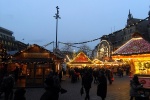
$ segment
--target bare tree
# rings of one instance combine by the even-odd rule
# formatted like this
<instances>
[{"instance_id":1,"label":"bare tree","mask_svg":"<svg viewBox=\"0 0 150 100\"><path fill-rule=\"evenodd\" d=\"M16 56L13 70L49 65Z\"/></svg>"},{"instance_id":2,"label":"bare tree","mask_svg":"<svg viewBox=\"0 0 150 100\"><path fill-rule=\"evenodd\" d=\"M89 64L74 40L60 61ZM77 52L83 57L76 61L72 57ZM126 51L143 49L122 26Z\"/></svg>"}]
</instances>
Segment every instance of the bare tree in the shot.
<instances>
[{"instance_id":1,"label":"bare tree","mask_svg":"<svg viewBox=\"0 0 150 100\"><path fill-rule=\"evenodd\" d=\"M76 55L75 54L73 50L72 45L71 43L64 43L64 45L61 49L61 50L66 56L67 54L69 58L72 59L74 59L72 58Z\"/></svg>"},{"instance_id":2,"label":"bare tree","mask_svg":"<svg viewBox=\"0 0 150 100\"><path fill-rule=\"evenodd\" d=\"M87 45L85 44L81 44L79 49L78 52L82 51L83 52L88 56L90 57L92 53L92 52L91 48Z\"/></svg>"},{"instance_id":3,"label":"bare tree","mask_svg":"<svg viewBox=\"0 0 150 100\"><path fill-rule=\"evenodd\" d=\"M63 51L73 52L72 44L70 43L65 43L63 47L60 49Z\"/></svg>"}]
</instances>

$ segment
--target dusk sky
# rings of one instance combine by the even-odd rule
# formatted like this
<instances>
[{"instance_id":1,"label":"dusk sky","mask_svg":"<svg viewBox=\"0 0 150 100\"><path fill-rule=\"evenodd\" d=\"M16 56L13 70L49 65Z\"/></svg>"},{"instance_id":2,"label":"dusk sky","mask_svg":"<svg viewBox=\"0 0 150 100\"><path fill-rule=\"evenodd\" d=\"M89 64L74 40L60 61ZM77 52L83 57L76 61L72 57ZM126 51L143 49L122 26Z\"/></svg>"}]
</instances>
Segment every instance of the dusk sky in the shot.
<instances>
[{"instance_id":1,"label":"dusk sky","mask_svg":"<svg viewBox=\"0 0 150 100\"><path fill-rule=\"evenodd\" d=\"M53 41L56 41L56 19L52 16L55 16L56 10L56 6L60 7L59 12L61 19L58 20L58 41L66 43L70 42L71 43L78 42L82 42L92 40L99 38L103 35L107 35L113 32L124 28L128 17L129 9L134 18L144 19L149 16L148 15L148 11L150 10L149 5L150 7L150 0L0 0L0 27L2 27L12 31L14 33L15 39L21 41L25 43L33 44L37 44L41 46ZM87 43L86 45L90 46L91 49L95 49L93 48L101 41L99 40L96 41ZM53 46L52 44L46 47L46 49L51 50ZM59 44L60 48L65 45ZM80 45L75 45L78 46Z\"/></svg>"}]
</instances>

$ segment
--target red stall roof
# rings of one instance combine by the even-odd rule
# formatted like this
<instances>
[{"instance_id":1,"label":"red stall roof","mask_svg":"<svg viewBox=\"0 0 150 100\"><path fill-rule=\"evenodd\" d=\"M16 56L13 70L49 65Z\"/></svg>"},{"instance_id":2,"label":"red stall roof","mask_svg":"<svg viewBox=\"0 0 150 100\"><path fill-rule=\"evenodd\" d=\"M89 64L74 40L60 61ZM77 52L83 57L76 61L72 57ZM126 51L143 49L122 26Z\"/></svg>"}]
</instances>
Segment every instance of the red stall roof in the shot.
<instances>
[{"instance_id":1,"label":"red stall roof","mask_svg":"<svg viewBox=\"0 0 150 100\"><path fill-rule=\"evenodd\" d=\"M71 64L76 63L87 63L92 64L92 61L82 52L81 52L69 63L73 63Z\"/></svg>"},{"instance_id":2,"label":"red stall roof","mask_svg":"<svg viewBox=\"0 0 150 100\"><path fill-rule=\"evenodd\" d=\"M150 43L141 37L134 37L131 39L119 48L113 53L114 55L119 54L139 54L142 53L140 54L145 53L150 53Z\"/></svg>"}]
</instances>

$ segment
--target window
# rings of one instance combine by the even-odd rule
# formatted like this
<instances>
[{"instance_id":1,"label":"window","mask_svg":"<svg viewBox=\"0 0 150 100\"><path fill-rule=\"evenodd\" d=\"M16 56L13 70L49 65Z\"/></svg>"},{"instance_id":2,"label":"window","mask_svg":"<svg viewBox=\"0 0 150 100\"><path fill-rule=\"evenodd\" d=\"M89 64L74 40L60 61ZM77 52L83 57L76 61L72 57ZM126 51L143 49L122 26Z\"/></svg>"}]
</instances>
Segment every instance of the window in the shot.
<instances>
[{"instance_id":1,"label":"window","mask_svg":"<svg viewBox=\"0 0 150 100\"><path fill-rule=\"evenodd\" d=\"M132 33L132 29L130 29L130 33Z\"/></svg>"}]
</instances>

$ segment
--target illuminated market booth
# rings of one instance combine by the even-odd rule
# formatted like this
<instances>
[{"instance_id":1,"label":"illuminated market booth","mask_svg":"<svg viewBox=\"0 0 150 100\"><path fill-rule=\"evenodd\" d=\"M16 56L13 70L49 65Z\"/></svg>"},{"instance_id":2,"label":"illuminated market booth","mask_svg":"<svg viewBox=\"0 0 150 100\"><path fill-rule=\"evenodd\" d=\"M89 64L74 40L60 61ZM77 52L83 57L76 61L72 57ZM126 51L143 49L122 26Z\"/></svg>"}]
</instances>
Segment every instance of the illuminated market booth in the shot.
<instances>
[{"instance_id":1,"label":"illuminated market booth","mask_svg":"<svg viewBox=\"0 0 150 100\"><path fill-rule=\"evenodd\" d=\"M98 66L100 68L104 68L102 67L107 68L113 68L111 67L115 68L113 67L119 67L124 66L125 63L117 60L118 61L114 61L110 60L112 58L109 58L109 60L102 61L98 59L95 59L92 61L94 65ZM107 58L108 60L108 57ZM105 58L104 57L104 59L105 59Z\"/></svg>"},{"instance_id":2,"label":"illuminated market booth","mask_svg":"<svg viewBox=\"0 0 150 100\"><path fill-rule=\"evenodd\" d=\"M86 67L90 67L95 68L93 67L101 68L106 67L104 68L108 67L106 68L113 67L118 67L118 66L123 64L124 63L120 62L115 61L117 62L111 61L110 62L110 58L108 61L108 57L106 61L102 61L98 59L89 60L91 59L89 58L82 52L81 51L78 55L73 58L73 60L71 60L67 63L67 67L68 65L70 69L71 68L74 67L72 68L76 67L81 68Z\"/></svg>"},{"instance_id":3,"label":"illuminated market booth","mask_svg":"<svg viewBox=\"0 0 150 100\"><path fill-rule=\"evenodd\" d=\"M18 52L12 56L11 63L9 63L9 67L8 70L11 71L16 70L14 69L19 68L19 78L24 79L25 79L25 86L34 86L43 85L44 80L50 72L52 70L56 72L58 72L59 71L61 67L60 64L62 63L63 59L57 56L53 53L47 50L42 47L35 44L33 44L26 48L26 49L19 52Z\"/></svg>"},{"instance_id":4,"label":"illuminated market booth","mask_svg":"<svg viewBox=\"0 0 150 100\"><path fill-rule=\"evenodd\" d=\"M104 65L102 61L98 59L95 59L91 62L97 67L102 67Z\"/></svg>"},{"instance_id":5,"label":"illuminated market booth","mask_svg":"<svg viewBox=\"0 0 150 100\"><path fill-rule=\"evenodd\" d=\"M1 70L4 66L4 65L7 61L7 52L5 48L4 48L2 43L0 43L0 72Z\"/></svg>"},{"instance_id":6,"label":"illuminated market booth","mask_svg":"<svg viewBox=\"0 0 150 100\"><path fill-rule=\"evenodd\" d=\"M117 60L121 60L125 63L130 65L131 69L131 77L135 74L139 76L139 81L143 83L145 87L150 87L150 43L142 38L140 34L136 33L134 33L132 37L132 39L131 39L119 48L113 53L112 59Z\"/></svg>"},{"instance_id":7,"label":"illuminated market booth","mask_svg":"<svg viewBox=\"0 0 150 100\"><path fill-rule=\"evenodd\" d=\"M94 66L94 65L90 59L82 52L80 52L77 56L73 58L74 59L67 63L67 67L68 66L70 67L68 68L75 67L81 68L84 67L88 66L86 67L90 67Z\"/></svg>"}]
</instances>

